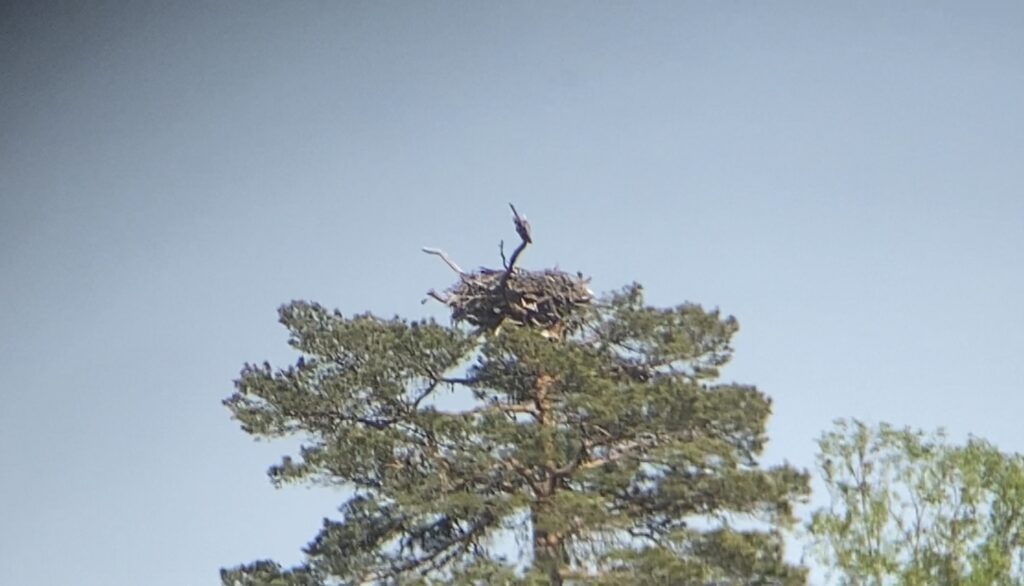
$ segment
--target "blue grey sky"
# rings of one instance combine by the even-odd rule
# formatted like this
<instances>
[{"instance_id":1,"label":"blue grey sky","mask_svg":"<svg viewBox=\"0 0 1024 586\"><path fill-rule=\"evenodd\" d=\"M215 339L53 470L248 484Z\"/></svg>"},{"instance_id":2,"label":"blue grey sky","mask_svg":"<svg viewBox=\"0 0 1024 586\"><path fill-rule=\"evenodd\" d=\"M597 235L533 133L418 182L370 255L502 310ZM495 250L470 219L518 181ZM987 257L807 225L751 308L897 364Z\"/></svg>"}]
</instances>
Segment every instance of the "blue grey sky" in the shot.
<instances>
[{"instance_id":1,"label":"blue grey sky","mask_svg":"<svg viewBox=\"0 0 1024 586\"><path fill-rule=\"evenodd\" d=\"M506 202L514 201L533 223L536 245L523 256L524 265L584 271L601 291L639 280L657 305L693 301L736 315L742 326L727 379L757 384L776 401L767 461L813 466L814 438L841 416L979 434L1007 450L1024 450L1024 270L1024 5L1012 2L215 2L24 2L0 6L0 564L0 584L147 586L218 584L217 568L268 557L291 564L342 496L323 489L272 489L264 473L291 446L251 441L220 405L244 361L293 361L275 309L290 299L310 299L343 311L444 317L437 304L420 305L426 289L448 286L453 274L419 247L441 246L466 267L498 264L498 240L514 238Z\"/></svg>"}]
</instances>

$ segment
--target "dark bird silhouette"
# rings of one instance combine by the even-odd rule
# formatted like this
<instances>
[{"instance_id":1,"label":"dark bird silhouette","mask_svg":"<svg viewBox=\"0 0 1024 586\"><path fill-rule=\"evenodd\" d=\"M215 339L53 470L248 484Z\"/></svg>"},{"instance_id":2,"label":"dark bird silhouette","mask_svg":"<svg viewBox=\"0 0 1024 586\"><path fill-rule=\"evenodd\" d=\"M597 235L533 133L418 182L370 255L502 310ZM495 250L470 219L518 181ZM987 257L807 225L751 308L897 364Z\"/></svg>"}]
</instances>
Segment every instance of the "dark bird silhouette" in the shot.
<instances>
[{"instance_id":1,"label":"dark bird silhouette","mask_svg":"<svg viewBox=\"0 0 1024 586\"><path fill-rule=\"evenodd\" d=\"M509 204L513 212L515 226L517 233L524 242L528 243L532 243L531 228L529 223L524 216L522 216L518 213L513 204Z\"/></svg>"}]
</instances>

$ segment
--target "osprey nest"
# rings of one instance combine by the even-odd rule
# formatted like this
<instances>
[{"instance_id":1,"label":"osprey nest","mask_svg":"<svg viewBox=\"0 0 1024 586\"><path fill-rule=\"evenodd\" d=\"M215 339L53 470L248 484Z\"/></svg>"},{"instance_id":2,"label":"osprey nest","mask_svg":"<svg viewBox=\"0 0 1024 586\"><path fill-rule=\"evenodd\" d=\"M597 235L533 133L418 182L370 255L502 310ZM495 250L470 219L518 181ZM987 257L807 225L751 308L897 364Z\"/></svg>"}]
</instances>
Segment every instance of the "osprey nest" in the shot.
<instances>
[{"instance_id":1,"label":"osprey nest","mask_svg":"<svg viewBox=\"0 0 1024 586\"><path fill-rule=\"evenodd\" d=\"M450 307L455 322L467 322L484 330L494 330L506 321L539 329L550 335L558 336L573 329L580 309L591 304L594 296L588 286L589 281L579 273L572 275L557 269L530 271L517 268L515 264L520 254L533 240L528 222L513 208L515 227L522 241L506 262L502 243L503 270L482 268L474 272L464 272L443 251L424 247L423 252L440 256L459 276L459 281L442 293L431 290L427 294Z\"/></svg>"}]
</instances>

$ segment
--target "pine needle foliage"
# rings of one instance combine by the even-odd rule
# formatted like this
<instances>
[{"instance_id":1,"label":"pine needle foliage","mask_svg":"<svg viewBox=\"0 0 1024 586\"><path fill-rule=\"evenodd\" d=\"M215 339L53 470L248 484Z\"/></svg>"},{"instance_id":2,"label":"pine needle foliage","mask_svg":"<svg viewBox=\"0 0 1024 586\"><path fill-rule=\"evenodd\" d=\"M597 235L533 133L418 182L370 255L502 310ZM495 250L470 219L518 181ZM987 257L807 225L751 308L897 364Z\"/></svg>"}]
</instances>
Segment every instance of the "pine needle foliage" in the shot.
<instances>
[{"instance_id":1,"label":"pine needle foliage","mask_svg":"<svg viewBox=\"0 0 1024 586\"><path fill-rule=\"evenodd\" d=\"M221 571L225 586L303 586L421 584L804 584L805 570L784 561L782 531L794 523L793 506L808 495L808 474L788 466L761 468L757 460L765 445L771 400L753 386L716 381L731 355L737 320L689 303L665 309L646 305L640 285L632 285L574 310L573 328L552 332L518 322L487 329L361 314L348 317L304 300L282 306L279 316L299 357L293 365L275 369L266 363L245 365L226 404L245 432L259 438L298 437L303 446L268 470L274 484L313 483L342 487L348 499L306 547L304 564L286 569L267 559ZM453 410L440 407L450 393L463 395L464 408Z\"/></svg>"}]
</instances>

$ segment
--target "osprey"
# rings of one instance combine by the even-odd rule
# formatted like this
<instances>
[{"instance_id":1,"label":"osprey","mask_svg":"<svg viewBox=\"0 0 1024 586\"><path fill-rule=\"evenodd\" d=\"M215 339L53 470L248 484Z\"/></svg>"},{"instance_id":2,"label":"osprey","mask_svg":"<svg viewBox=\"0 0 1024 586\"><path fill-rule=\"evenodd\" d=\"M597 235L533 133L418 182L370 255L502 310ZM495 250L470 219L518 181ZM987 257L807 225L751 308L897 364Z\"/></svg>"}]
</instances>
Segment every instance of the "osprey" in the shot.
<instances>
[{"instance_id":1,"label":"osprey","mask_svg":"<svg viewBox=\"0 0 1024 586\"><path fill-rule=\"evenodd\" d=\"M514 216L514 222L517 233L524 242L528 243L532 243L531 230L530 225L524 216L519 215L513 204L509 203L511 209L512 209Z\"/></svg>"}]
</instances>

